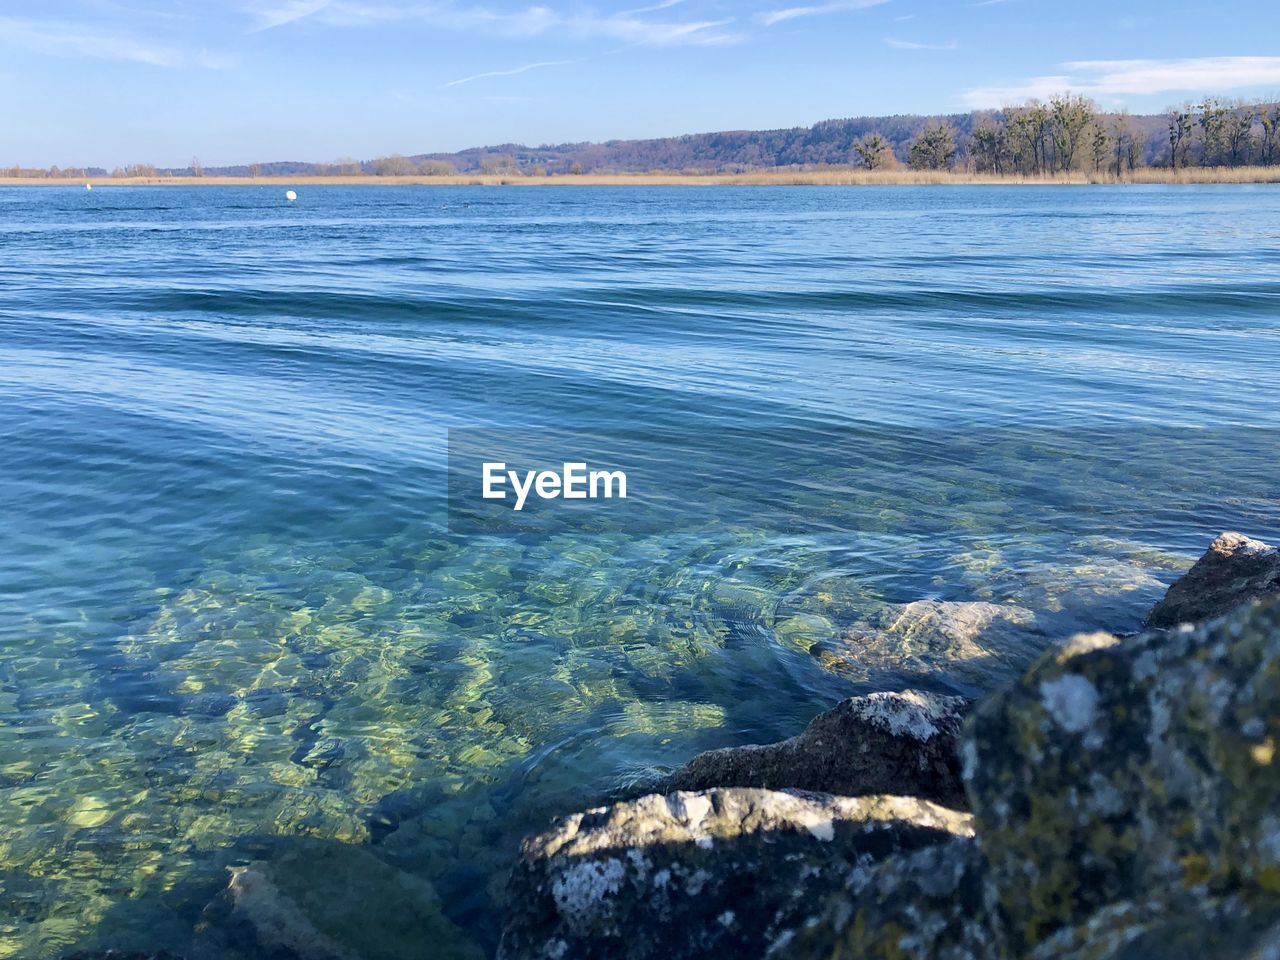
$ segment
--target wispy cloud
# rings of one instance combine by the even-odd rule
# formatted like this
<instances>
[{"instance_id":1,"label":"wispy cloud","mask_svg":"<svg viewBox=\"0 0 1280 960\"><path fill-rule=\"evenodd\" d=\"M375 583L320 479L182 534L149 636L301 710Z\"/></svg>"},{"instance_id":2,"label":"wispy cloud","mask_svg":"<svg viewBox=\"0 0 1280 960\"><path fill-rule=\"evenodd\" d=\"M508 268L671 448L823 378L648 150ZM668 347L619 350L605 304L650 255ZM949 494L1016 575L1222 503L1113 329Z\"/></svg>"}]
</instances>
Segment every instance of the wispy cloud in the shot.
<instances>
[{"instance_id":1,"label":"wispy cloud","mask_svg":"<svg viewBox=\"0 0 1280 960\"><path fill-rule=\"evenodd\" d=\"M308 18L332 6L334 0L289 0L281 4L251 10L250 14L255 22L251 32L258 32L268 30Z\"/></svg>"},{"instance_id":2,"label":"wispy cloud","mask_svg":"<svg viewBox=\"0 0 1280 960\"><path fill-rule=\"evenodd\" d=\"M961 99L972 107L991 107L1032 98L1043 98L1065 91L1102 98L1130 95L1219 92L1240 88L1280 86L1280 57L1205 57L1201 58L1100 61L1075 61L1062 64L1063 73L1033 77L1013 85L976 88L964 92Z\"/></svg>"},{"instance_id":3,"label":"wispy cloud","mask_svg":"<svg viewBox=\"0 0 1280 960\"><path fill-rule=\"evenodd\" d=\"M441 86L451 88L483 79L490 78L515 76L539 69L566 65L573 61L546 61L531 63L512 69L482 72L477 74L448 82Z\"/></svg>"},{"instance_id":4,"label":"wispy cloud","mask_svg":"<svg viewBox=\"0 0 1280 960\"><path fill-rule=\"evenodd\" d=\"M687 0L662 0L662 2L657 3L647 6L637 8L622 12L619 16L629 16L636 15L669 9L687 2Z\"/></svg>"},{"instance_id":5,"label":"wispy cloud","mask_svg":"<svg viewBox=\"0 0 1280 960\"><path fill-rule=\"evenodd\" d=\"M307 18L335 27L360 27L402 22L419 22L437 29L477 32L516 38L550 35L565 35L580 39L609 39L641 45L702 45L730 43L742 38L728 28L735 19L683 21L668 18L652 19L644 15L677 7L686 0L667 0L623 12L604 13L581 7L565 14L546 6L534 5L515 10L498 10L483 6L452 3L426 3L396 4L355 0L291 0L254 14L255 30L269 29Z\"/></svg>"},{"instance_id":6,"label":"wispy cloud","mask_svg":"<svg viewBox=\"0 0 1280 960\"><path fill-rule=\"evenodd\" d=\"M885 41L890 46L898 49L909 50L929 50L933 51L954 50L958 49L957 41L950 41L939 43L916 42L890 38Z\"/></svg>"},{"instance_id":7,"label":"wispy cloud","mask_svg":"<svg viewBox=\"0 0 1280 960\"><path fill-rule=\"evenodd\" d=\"M772 26L784 22L800 18L841 13L872 7L889 2L889 0L847 0L847 2L833 2L815 5L784 8L758 13L755 18L765 26Z\"/></svg>"},{"instance_id":8,"label":"wispy cloud","mask_svg":"<svg viewBox=\"0 0 1280 960\"><path fill-rule=\"evenodd\" d=\"M47 55L90 58L135 63L161 67L179 67L188 60L181 51L169 46L154 44L129 36L83 24L65 21L47 21L0 16L0 44L12 45Z\"/></svg>"}]
</instances>

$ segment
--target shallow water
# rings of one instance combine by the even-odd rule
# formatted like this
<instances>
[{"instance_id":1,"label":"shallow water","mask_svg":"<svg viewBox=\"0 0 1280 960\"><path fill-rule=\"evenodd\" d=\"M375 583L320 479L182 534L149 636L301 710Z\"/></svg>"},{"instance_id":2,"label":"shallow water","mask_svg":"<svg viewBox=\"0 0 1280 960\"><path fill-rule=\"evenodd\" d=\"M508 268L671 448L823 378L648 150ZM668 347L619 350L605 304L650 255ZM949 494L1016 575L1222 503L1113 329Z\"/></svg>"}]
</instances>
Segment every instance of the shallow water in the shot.
<instances>
[{"instance_id":1,"label":"shallow water","mask_svg":"<svg viewBox=\"0 0 1280 960\"><path fill-rule=\"evenodd\" d=\"M447 915L487 950L495 944L494 910L518 835L712 747L786 737L842 694L919 683L973 693L1001 678L975 664L934 664L926 677L886 668L857 683L823 672L809 646L891 604L926 598L1004 602L1034 610L1049 637L1078 629L1133 629L1167 583L1223 528L1280 538L1275 426L1280 409L1280 191L1268 187L992 188L305 188L292 206L277 188L0 189L0 958L41 957L80 944L185 948L200 910L225 883L226 866L268 855L291 836L360 845L435 884ZM443 492L448 428L624 437L627 453L673 473L704 455L727 494L679 504L659 523L588 530L569 524L502 537L450 532Z\"/></svg>"}]
</instances>

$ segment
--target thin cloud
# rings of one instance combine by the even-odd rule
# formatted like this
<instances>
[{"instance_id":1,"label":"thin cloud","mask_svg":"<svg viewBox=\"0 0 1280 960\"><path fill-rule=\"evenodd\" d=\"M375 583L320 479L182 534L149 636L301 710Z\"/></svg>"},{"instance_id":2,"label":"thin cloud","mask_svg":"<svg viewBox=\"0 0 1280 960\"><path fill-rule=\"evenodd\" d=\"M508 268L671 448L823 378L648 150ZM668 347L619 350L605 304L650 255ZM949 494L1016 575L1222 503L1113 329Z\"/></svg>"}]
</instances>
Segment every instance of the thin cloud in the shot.
<instances>
[{"instance_id":1,"label":"thin cloud","mask_svg":"<svg viewBox=\"0 0 1280 960\"><path fill-rule=\"evenodd\" d=\"M1062 64L1062 74L1033 77L1014 85L976 88L964 92L960 98L971 107L991 107L1032 98L1043 98L1066 91L1100 98L1133 95L1219 91L1253 87L1271 87L1280 85L1280 57L1206 57L1202 58L1103 61L1075 61Z\"/></svg>"},{"instance_id":2,"label":"thin cloud","mask_svg":"<svg viewBox=\"0 0 1280 960\"><path fill-rule=\"evenodd\" d=\"M529 6L515 11L500 11L481 6L438 3L398 5L383 3L364 3L357 0L290 0L265 14L258 14L259 29L269 29L309 17L331 27L361 27L400 22L418 22L433 28L492 34L505 37L524 38L559 34L581 39L609 39L640 45L708 45L735 42L742 37L726 29L734 18L694 21L650 19L642 15L679 6L685 0L670 0L619 13L598 13L588 9L564 15L546 6Z\"/></svg>"},{"instance_id":3,"label":"thin cloud","mask_svg":"<svg viewBox=\"0 0 1280 960\"><path fill-rule=\"evenodd\" d=\"M0 17L0 43L5 43L47 55L101 59L170 68L183 65L186 59L182 52L172 47L151 44L128 36L101 31L89 26L63 21L45 21L6 17Z\"/></svg>"},{"instance_id":4,"label":"thin cloud","mask_svg":"<svg viewBox=\"0 0 1280 960\"><path fill-rule=\"evenodd\" d=\"M290 0L277 6L251 11L256 23L250 32L261 32L279 27L311 17L330 7L334 0Z\"/></svg>"},{"instance_id":5,"label":"thin cloud","mask_svg":"<svg viewBox=\"0 0 1280 960\"><path fill-rule=\"evenodd\" d=\"M484 72L448 82L442 85L446 89L488 78L515 76L539 69L567 65L573 61L544 61L527 64L513 69Z\"/></svg>"},{"instance_id":6,"label":"thin cloud","mask_svg":"<svg viewBox=\"0 0 1280 960\"><path fill-rule=\"evenodd\" d=\"M785 8L762 12L756 15L757 21L767 27L795 19L840 13L863 9L889 2L889 0L847 0L847 2L835 2L816 5Z\"/></svg>"},{"instance_id":7,"label":"thin cloud","mask_svg":"<svg viewBox=\"0 0 1280 960\"><path fill-rule=\"evenodd\" d=\"M672 7L685 3L687 0L662 0L664 1L652 5L633 9L621 12L618 16L630 16L670 9Z\"/></svg>"},{"instance_id":8,"label":"thin cloud","mask_svg":"<svg viewBox=\"0 0 1280 960\"><path fill-rule=\"evenodd\" d=\"M922 51L926 50L933 51L941 51L958 49L957 41L949 41L942 43L931 43L908 41L890 38L885 41L888 45L897 49Z\"/></svg>"}]
</instances>

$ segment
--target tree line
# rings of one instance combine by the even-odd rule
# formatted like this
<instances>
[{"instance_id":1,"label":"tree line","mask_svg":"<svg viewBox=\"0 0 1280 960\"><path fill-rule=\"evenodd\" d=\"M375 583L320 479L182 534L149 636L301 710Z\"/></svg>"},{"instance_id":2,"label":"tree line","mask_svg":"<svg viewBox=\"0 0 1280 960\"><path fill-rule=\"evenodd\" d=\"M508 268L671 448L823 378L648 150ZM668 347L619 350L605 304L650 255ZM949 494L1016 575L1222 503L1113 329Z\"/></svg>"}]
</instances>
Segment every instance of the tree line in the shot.
<instances>
[{"instance_id":1,"label":"tree line","mask_svg":"<svg viewBox=\"0 0 1280 960\"><path fill-rule=\"evenodd\" d=\"M186 168L161 168L140 162L109 171L92 167L0 168L0 177L92 177L149 178L160 176L446 176L474 173L505 176L536 176L594 173L735 173L832 166L886 169L901 165L921 170L957 170L996 175L1047 176L1076 172L1122 176L1146 165L1170 169L1280 165L1280 103L1234 101L1213 97L1175 107L1160 116L1105 112L1085 96L1064 94L1001 109L931 118L907 115L830 120L808 127L761 131L732 131L643 140L534 146L512 144L467 150L451 154L392 155L364 161L344 157L329 163L265 162L207 168L195 157Z\"/></svg>"},{"instance_id":2,"label":"tree line","mask_svg":"<svg viewBox=\"0 0 1280 960\"><path fill-rule=\"evenodd\" d=\"M1280 165L1280 103L1232 101L1212 97L1170 109L1164 117L1164 129L1152 130L1149 117L1142 124L1126 112L1104 114L1090 98L1066 93L1042 102L1038 100L972 116L969 133L962 136L949 119L930 120L899 150L879 131L867 132L853 142L854 163L866 169L882 169L902 162L917 170L945 170L960 167L979 173L1043 176L1073 172L1111 173L1119 177L1146 164L1176 170L1193 166L1225 168Z\"/></svg>"}]
</instances>

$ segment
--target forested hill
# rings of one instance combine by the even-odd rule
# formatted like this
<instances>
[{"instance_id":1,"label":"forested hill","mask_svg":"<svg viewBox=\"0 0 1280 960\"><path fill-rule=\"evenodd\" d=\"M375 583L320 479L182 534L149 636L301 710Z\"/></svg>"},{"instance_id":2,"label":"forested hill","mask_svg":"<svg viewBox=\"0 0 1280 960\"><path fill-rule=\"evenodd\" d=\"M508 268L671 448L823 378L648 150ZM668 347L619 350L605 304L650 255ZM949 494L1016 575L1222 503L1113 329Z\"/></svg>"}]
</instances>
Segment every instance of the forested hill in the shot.
<instances>
[{"instance_id":1,"label":"forested hill","mask_svg":"<svg viewBox=\"0 0 1280 960\"><path fill-rule=\"evenodd\" d=\"M158 175L291 176L426 176L476 173L533 176L585 173L743 173L835 165L885 170L904 164L917 169L1042 175L1074 171L1112 171L1116 176L1148 165L1176 169L1190 167L1280 166L1280 102L1247 102L1211 98L1158 115L1107 114L1088 98L1066 94L1000 110L938 116L902 115L829 120L807 127L758 131L726 131L663 138L536 146L505 144L447 153L424 153L328 162L267 162L203 168L195 158L188 168L161 168L139 163L111 171L112 176L145 177ZM0 175L60 177L107 174L96 168L33 170L11 168Z\"/></svg>"},{"instance_id":2,"label":"forested hill","mask_svg":"<svg viewBox=\"0 0 1280 960\"><path fill-rule=\"evenodd\" d=\"M929 125L943 120L954 129L961 162L973 129L993 117L989 112L943 116L898 115L827 120L808 127L758 131L728 131L661 138L536 146L508 144L474 148L452 153L428 153L360 161L353 159L324 163L285 162L204 169L206 174L254 175L466 173L530 173L733 172L811 165L860 164L854 142L876 133L885 138L898 162L906 162L910 143ZM1165 144L1166 117L1154 115L1126 117L1143 147L1143 162L1155 162Z\"/></svg>"},{"instance_id":3,"label":"forested hill","mask_svg":"<svg viewBox=\"0 0 1280 960\"><path fill-rule=\"evenodd\" d=\"M567 144L534 148L511 144L474 149L452 154L427 154L410 159L452 164L462 172L511 161L521 168L540 165L552 172L568 172L576 162L585 172L705 171L710 172L732 172L775 167L856 163L853 142L866 134L879 133L893 145L894 151L905 161L907 146L931 118L900 114L888 117L863 117L825 121L809 127L756 131L728 131L643 140L615 140L602 143ZM961 136L967 136L975 122L973 116L964 114L945 117Z\"/></svg>"}]
</instances>

